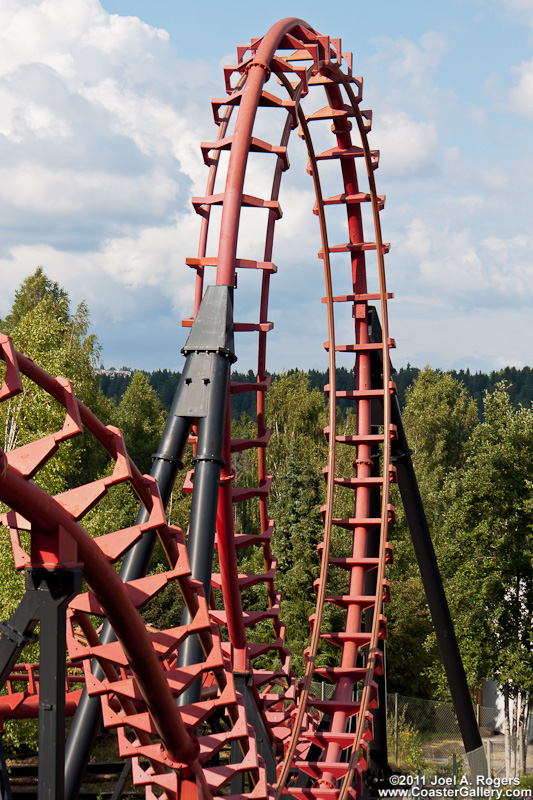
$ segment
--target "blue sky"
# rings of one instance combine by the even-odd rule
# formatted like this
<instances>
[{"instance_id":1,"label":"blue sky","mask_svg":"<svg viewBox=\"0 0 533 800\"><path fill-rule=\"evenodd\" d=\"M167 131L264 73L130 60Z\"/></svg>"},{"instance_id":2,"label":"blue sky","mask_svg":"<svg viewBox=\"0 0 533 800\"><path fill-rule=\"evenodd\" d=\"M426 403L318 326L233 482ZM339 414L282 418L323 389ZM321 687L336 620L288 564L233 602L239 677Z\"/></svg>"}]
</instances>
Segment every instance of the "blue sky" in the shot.
<instances>
[{"instance_id":1,"label":"blue sky","mask_svg":"<svg viewBox=\"0 0 533 800\"><path fill-rule=\"evenodd\" d=\"M235 47L265 33L278 18L300 15L321 32L342 39L344 49L354 52L354 73L364 75L364 106L375 111L371 145L382 151L377 186L388 197L381 227L392 248L386 260L389 289L396 294L391 306L391 333L398 343L394 364L487 370L531 364L533 277L531 210L533 206L533 0L451 0L442 4L417 1L337 4L342 11L314 1L271 4L121 0L0 0L0 215L0 315L6 314L18 283L39 264L68 290L74 303L87 300L106 366L180 369L185 335L179 320L191 312L193 275L183 261L197 250L198 221L190 206L190 196L201 193L206 177L198 143L215 137L209 100L223 94L222 64L234 62ZM272 295L271 369L325 367L322 289L309 271L319 269L312 225L310 185L296 141L285 202L287 230L283 229ZM236 368L253 368L252 347L243 342ZM252 315L255 302L245 285L241 293Z\"/></svg>"}]
</instances>

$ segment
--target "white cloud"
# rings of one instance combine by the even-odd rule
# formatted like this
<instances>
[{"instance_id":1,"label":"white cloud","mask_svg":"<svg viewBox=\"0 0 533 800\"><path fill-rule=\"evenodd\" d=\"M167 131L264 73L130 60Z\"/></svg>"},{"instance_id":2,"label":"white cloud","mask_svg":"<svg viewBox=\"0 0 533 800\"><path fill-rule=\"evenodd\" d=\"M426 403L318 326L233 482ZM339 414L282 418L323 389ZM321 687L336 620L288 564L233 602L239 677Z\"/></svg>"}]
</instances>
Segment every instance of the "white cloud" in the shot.
<instances>
[{"instance_id":1,"label":"white cloud","mask_svg":"<svg viewBox=\"0 0 533 800\"><path fill-rule=\"evenodd\" d=\"M170 204L175 204L178 185L156 167L150 175L116 175L100 170L90 172L62 169L52 169L44 165L26 161L12 167L8 166L0 168L0 205L9 206L12 214L18 210L25 215L35 213L45 216L59 216L79 219L79 215L86 214L98 218L115 216L116 221L144 219L164 214ZM151 199L149 209L141 211L147 199Z\"/></svg>"},{"instance_id":2,"label":"white cloud","mask_svg":"<svg viewBox=\"0 0 533 800\"><path fill-rule=\"evenodd\" d=\"M370 60L370 75L367 81L367 90L371 91L374 114L371 144L380 150L382 171L378 178L381 188L383 180L438 180L457 161L457 155L453 147L444 144L444 138L457 110L457 98L451 90L442 88L439 73L449 46L447 38L439 32L427 31L415 41L404 38L379 37L372 41L377 50Z\"/></svg>"},{"instance_id":3,"label":"white cloud","mask_svg":"<svg viewBox=\"0 0 533 800\"><path fill-rule=\"evenodd\" d=\"M2 115L0 121L0 134L15 143L20 144L29 137L35 136L41 140L55 140L61 142L68 138L72 131L66 119L62 119L52 107L36 100L21 97L8 88L5 84L0 87L0 106L2 110Z\"/></svg>"},{"instance_id":4,"label":"white cloud","mask_svg":"<svg viewBox=\"0 0 533 800\"><path fill-rule=\"evenodd\" d=\"M208 109L208 97L204 101L205 113L201 113L199 108L194 108L194 114L186 113L182 103L177 108L169 103L167 98L156 97L152 94L140 94L136 88L125 87L118 79L107 77L98 83L89 87L81 87L79 91L92 105L102 108L109 114L111 130L117 134L131 139L142 154L155 159L164 159L173 158L179 161L180 171L194 182L196 191L200 191L205 182L205 167L200 151L201 122L205 122ZM192 102L188 97L187 104Z\"/></svg>"},{"instance_id":5,"label":"white cloud","mask_svg":"<svg viewBox=\"0 0 533 800\"><path fill-rule=\"evenodd\" d=\"M510 106L513 111L519 115L527 118L533 116L533 61L525 61L513 70L518 77L518 82L510 91Z\"/></svg>"},{"instance_id":6,"label":"white cloud","mask_svg":"<svg viewBox=\"0 0 533 800\"><path fill-rule=\"evenodd\" d=\"M467 116L468 120L472 122L477 127L485 129L490 123L490 117L489 112L487 108L475 106L471 106L467 111Z\"/></svg>"},{"instance_id":7,"label":"white cloud","mask_svg":"<svg viewBox=\"0 0 533 800\"><path fill-rule=\"evenodd\" d=\"M490 372L510 365L520 367L531 363L529 338L522 336L515 337L502 335L502 331L528 329L530 313L528 308L499 310L497 314L494 309L469 309L466 314L464 308L450 308L445 315L435 313L435 308L419 302L415 304L402 296L402 309L396 301L390 305L393 331L401 330L402 336L397 338L398 347L393 356L395 365L399 366L409 362L414 366L423 367L428 364L434 368L447 369L469 369L473 372L478 371Z\"/></svg>"},{"instance_id":8,"label":"white cloud","mask_svg":"<svg viewBox=\"0 0 533 800\"><path fill-rule=\"evenodd\" d=\"M0 6L0 214L4 222L0 235L0 254L4 268L0 281L3 292L9 291L39 264L43 264L52 278L61 280L74 297L88 297L96 320L111 304L112 287L122 287L118 308L126 304L126 293L142 286L166 287L172 300L183 312L184 284L194 280L183 259L196 253L197 221L188 201L191 192L201 193L207 174L198 144L213 132L209 103L209 74L204 64L189 64L185 74L164 30L152 28L137 18L107 14L97 0L3 0Z\"/></svg>"},{"instance_id":9,"label":"white cloud","mask_svg":"<svg viewBox=\"0 0 533 800\"><path fill-rule=\"evenodd\" d=\"M428 77L428 73L433 71L439 64L444 53L449 48L446 38L443 34L433 31L428 31L420 37L419 44L404 38L392 39L388 37L378 37L375 41L381 46L381 51L378 55L374 56L374 60L386 63L389 71L395 78L408 79L415 83L425 83Z\"/></svg>"},{"instance_id":10,"label":"white cloud","mask_svg":"<svg viewBox=\"0 0 533 800\"><path fill-rule=\"evenodd\" d=\"M115 322L123 322L133 313L127 291L164 285L167 298L176 312L182 315L191 314L193 293L190 271L185 265L185 257L194 254L193 243L197 237L197 221L195 215L190 214L171 225L142 228L136 235L110 239L104 242L99 252L65 252L46 245L21 245L13 248L7 257L0 259L0 271L8 278L11 291L18 282L12 280L13 276L23 276L33 272L37 264L42 264L50 278L69 288L75 286L71 293L75 302L85 298L95 311L95 321L104 316Z\"/></svg>"},{"instance_id":11,"label":"white cloud","mask_svg":"<svg viewBox=\"0 0 533 800\"><path fill-rule=\"evenodd\" d=\"M117 178L117 208L122 200L122 177L116 174L126 170L132 178L152 174L156 205L161 195L161 181L157 171L164 165L169 178L176 184L173 192L166 192L168 203L174 203L178 187L187 185L188 180L199 181L203 168L199 145L201 127L209 117L209 103L200 101L186 84L165 31L152 28L135 17L122 17L106 13L97 0L41 0L41 2L3 4L0 33L0 132L5 138L2 144L10 151L10 164L18 161L33 165L39 173L55 161L64 168L69 160L70 172L99 174L102 159L106 159L107 178L101 189L109 199L113 193L113 175ZM205 70L192 64L187 71L187 83L207 82ZM144 208L150 207L152 199L146 178L138 200L144 194ZM39 145L44 141L48 146L44 151Z\"/></svg>"},{"instance_id":12,"label":"white cloud","mask_svg":"<svg viewBox=\"0 0 533 800\"><path fill-rule=\"evenodd\" d=\"M428 31L421 36L417 42L403 38L378 37L373 40L378 49L371 61L373 73L380 77L379 108L380 114L387 110L401 110L414 116L438 115L448 108L454 97L450 93L439 88L435 81L436 73L449 46L447 38L441 33L434 31Z\"/></svg>"},{"instance_id":13,"label":"white cloud","mask_svg":"<svg viewBox=\"0 0 533 800\"><path fill-rule=\"evenodd\" d=\"M520 234L507 238L490 236L480 239L474 228L465 226L448 217L446 224L440 226L432 213L427 213L424 217L418 216L407 226L406 230L399 239L395 254L397 262L406 266L397 288L406 296L431 305L437 304L443 309L489 309L530 305L533 295L533 265L529 262L533 241L529 235ZM441 207L441 218L446 219L445 209L449 201Z\"/></svg>"},{"instance_id":14,"label":"white cloud","mask_svg":"<svg viewBox=\"0 0 533 800\"><path fill-rule=\"evenodd\" d=\"M435 236L434 230L432 240L433 246L431 256L421 261L420 266L420 274L423 282L439 292L444 292L449 295L456 295L459 299L462 291L469 294L483 285L483 264L477 252L471 231L467 229L447 231L447 236Z\"/></svg>"},{"instance_id":15,"label":"white cloud","mask_svg":"<svg viewBox=\"0 0 533 800\"><path fill-rule=\"evenodd\" d=\"M115 67L119 65L124 71L143 50L145 61L157 45L167 43L169 37L165 31L148 26L136 17L123 17L106 13L97 0L27 0L22 4L16 0L4 0L1 15L3 45L0 58L0 73L7 74L25 64L34 63L46 64L75 85L79 76L90 78L97 72L104 74L110 64ZM89 63L95 57L95 64Z\"/></svg>"},{"instance_id":16,"label":"white cloud","mask_svg":"<svg viewBox=\"0 0 533 800\"><path fill-rule=\"evenodd\" d=\"M401 255L405 259L422 259L428 256L431 250L432 232L426 222L419 218L415 218L408 226L404 240L398 243L398 249Z\"/></svg>"},{"instance_id":17,"label":"white cloud","mask_svg":"<svg viewBox=\"0 0 533 800\"><path fill-rule=\"evenodd\" d=\"M438 164L438 156L440 148L439 140L435 124L428 121L417 121L402 111L394 111L387 113L381 114L374 128L373 141L379 142L379 147L381 155L380 163L386 178L401 178L406 176L414 178L439 169Z\"/></svg>"},{"instance_id":18,"label":"white cloud","mask_svg":"<svg viewBox=\"0 0 533 800\"><path fill-rule=\"evenodd\" d=\"M506 6L514 10L523 11L533 11L533 0L500 0L504 6Z\"/></svg>"},{"instance_id":19,"label":"white cloud","mask_svg":"<svg viewBox=\"0 0 533 800\"><path fill-rule=\"evenodd\" d=\"M531 251L533 240L531 237L524 235L517 235L507 240L495 237L488 237L480 243L493 252L502 254L506 253L515 252L527 248Z\"/></svg>"}]
</instances>

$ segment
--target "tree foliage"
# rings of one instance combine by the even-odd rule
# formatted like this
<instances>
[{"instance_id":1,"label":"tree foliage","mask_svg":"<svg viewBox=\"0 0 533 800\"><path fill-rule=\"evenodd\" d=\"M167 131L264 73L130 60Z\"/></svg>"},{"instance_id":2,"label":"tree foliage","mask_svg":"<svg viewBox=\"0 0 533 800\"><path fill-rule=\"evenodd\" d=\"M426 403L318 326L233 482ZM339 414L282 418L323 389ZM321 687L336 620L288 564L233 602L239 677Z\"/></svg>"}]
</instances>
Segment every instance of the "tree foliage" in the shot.
<instances>
[{"instance_id":1,"label":"tree foliage","mask_svg":"<svg viewBox=\"0 0 533 800\"><path fill-rule=\"evenodd\" d=\"M402 417L409 445L413 452L413 462L426 511L431 524L440 512L441 501L440 493L447 474L461 463L464 449L477 423L477 413L475 403L469 398L463 385L448 374L443 374L426 367L418 376L406 393L406 402Z\"/></svg>"},{"instance_id":2,"label":"tree foliage","mask_svg":"<svg viewBox=\"0 0 533 800\"><path fill-rule=\"evenodd\" d=\"M317 546L322 539L323 525L320 509L323 500L322 481L314 463L307 458L306 451L290 445L285 461L277 476L277 485L272 504L272 512L276 521L276 534L272 550L278 561L276 587L282 595L281 616L287 627L288 646L293 654L293 666L300 674L303 670L303 651L309 640L309 617L315 609L315 596L313 585L319 574L319 564Z\"/></svg>"},{"instance_id":3,"label":"tree foliage","mask_svg":"<svg viewBox=\"0 0 533 800\"><path fill-rule=\"evenodd\" d=\"M10 335L16 348L52 375L70 379L77 397L102 418L109 418L112 408L100 392L94 372L100 350L96 337L89 333L90 317L86 304L82 303L71 313L68 294L55 283L51 282L39 267L34 274L28 277L17 290L12 310L4 322L4 331ZM0 406L0 429L4 431L2 446L8 451L62 428L65 411L48 395L28 380L23 379L24 392ZM62 446L60 454L49 462L39 474L38 480L49 493L57 493L90 479L103 466L105 458L87 437L74 439Z\"/></svg>"},{"instance_id":4,"label":"tree foliage","mask_svg":"<svg viewBox=\"0 0 533 800\"><path fill-rule=\"evenodd\" d=\"M447 508L443 523L443 535L439 548L447 589L466 666L472 685L478 686L484 678L496 678L506 698L512 698L517 709L533 689L533 484L531 480L531 464L533 460L533 409L521 407L516 411L512 406L507 387L503 382L484 401L484 420L473 433L464 462L448 477L444 490Z\"/></svg>"},{"instance_id":5,"label":"tree foliage","mask_svg":"<svg viewBox=\"0 0 533 800\"><path fill-rule=\"evenodd\" d=\"M478 682L488 676L497 676L501 683L513 682L519 653L524 680L527 671L528 688L533 688L533 662L531 650L533 603L533 486L529 467L533 458L533 410L522 408L516 411L512 408L506 387L501 383L485 401L485 420L475 431L464 463L448 480L445 488L448 510L444 520L444 537L440 549L441 559L464 643L472 679Z\"/></svg>"},{"instance_id":6,"label":"tree foliage","mask_svg":"<svg viewBox=\"0 0 533 800\"><path fill-rule=\"evenodd\" d=\"M326 417L323 392L311 388L308 376L301 372L283 373L273 384L267 396L266 419L272 433L267 453L267 470L274 478L269 504L269 513L275 520L275 534L272 541L272 553L277 559L276 588L282 594L281 617L286 626L287 643L292 653L294 667L300 675L304 667L303 651L309 640L309 617L315 606L313 583L320 573L317 546L322 537L323 525L320 509L324 501L324 484L322 473L327 446L323 433ZM238 486L257 486L257 458L255 450L248 450L236 455L234 466ZM259 511L257 499L236 506L236 525L238 532L250 533L259 531ZM261 548L253 548L241 555L240 572L263 572ZM244 415L233 427L233 435L238 437L257 436L256 423ZM249 607L264 608L267 602L264 585L248 590L246 600ZM269 633L266 625L259 625L249 635L262 642Z\"/></svg>"},{"instance_id":7,"label":"tree foliage","mask_svg":"<svg viewBox=\"0 0 533 800\"><path fill-rule=\"evenodd\" d=\"M451 376L426 368L420 372L406 392L403 421L426 514L433 539L437 544L441 537L441 524L445 506L442 489L448 474L462 463L467 444L477 423L476 407L461 384ZM389 625L389 639L387 645L390 690L410 696L432 697L436 689L434 676L439 670L440 660L436 646L429 610L399 493L395 490L393 497L397 520L390 533L394 551L394 563L390 569L391 591L391 603L388 609Z\"/></svg>"},{"instance_id":8,"label":"tree foliage","mask_svg":"<svg viewBox=\"0 0 533 800\"><path fill-rule=\"evenodd\" d=\"M83 302L72 312L67 292L45 275L40 266L34 273L24 280L16 293L11 311L0 324L1 331L10 335L16 348L54 376L61 376L70 379L77 397L103 419L110 418L111 407L100 391L94 371L99 355L99 347L95 336L89 333L90 320L87 306ZM62 429L66 410L48 394L24 377L22 392L8 401L0 404L0 443L4 450L9 451ZM92 479L104 466L108 457L90 437L80 436L63 443L57 452L39 472L35 479L49 494L56 494ZM0 585L0 614L2 619L10 619L24 593L24 577L14 571L10 541L4 529L4 535L0 537L0 567L2 574ZM25 650L25 659L39 659L35 647ZM8 739L16 741L19 734L11 728ZM30 735L26 729L24 736Z\"/></svg>"},{"instance_id":9,"label":"tree foliage","mask_svg":"<svg viewBox=\"0 0 533 800\"><path fill-rule=\"evenodd\" d=\"M5 320L0 321L0 329L5 333L11 334L16 328L24 317L28 314L45 299L53 310L54 316L66 323L68 319L69 298L67 293L57 282L53 282L46 276L41 265L35 272L23 281L20 287L16 290L12 307Z\"/></svg>"},{"instance_id":10,"label":"tree foliage","mask_svg":"<svg viewBox=\"0 0 533 800\"><path fill-rule=\"evenodd\" d=\"M40 266L33 274L24 280L16 293L12 309L3 322L3 330L11 336L16 348L52 374L69 378L79 399L102 417L110 417L111 407L99 390L94 370L99 354L99 347L95 336L89 334L89 311L83 302L71 313L68 294L56 283L49 280ZM0 405L1 446L8 451L62 429L66 411L45 392L27 379L23 377L23 392ZM62 492L95 476L104 465L106 458L88 437L77 437L62 444L58 452L37 475L36 480L51 494ZM14 611L22 592L22 581L15 576L14 580L19 589L15 592L10 580L3 580L0 586L0 611L5 619ZM10 548L2 536L2 555L3 575L12 572Z\"/></svg>"},{"instance_id":11,"label":"tree foliage","mask_svg":"<svg viewBox=\"0 0 533 800\"><path fill-rule=\"evenodd\" d=\"M131 381L119 404L115 418L117 426L122 430L129 454L142 472L148 473L151 468L151 455L156 452L167 415L156 392L151 386L147 376L140 372L136 372L133 376Z\"/></svg>"}]
</instances>

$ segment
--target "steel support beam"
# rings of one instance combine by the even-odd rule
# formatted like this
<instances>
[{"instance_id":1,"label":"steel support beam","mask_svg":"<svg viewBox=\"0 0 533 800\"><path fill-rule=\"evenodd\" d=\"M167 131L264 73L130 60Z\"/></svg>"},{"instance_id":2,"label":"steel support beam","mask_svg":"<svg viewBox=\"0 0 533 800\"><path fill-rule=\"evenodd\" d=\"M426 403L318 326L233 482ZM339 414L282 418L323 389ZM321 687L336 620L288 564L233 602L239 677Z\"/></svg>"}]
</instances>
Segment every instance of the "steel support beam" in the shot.
<instances>
[{"instance_id":1,"label":"steel support beam","mask_svg":"<svg viewBox=\"0 0 533 800\"><path fill-rule=\"evenodd\" d=\"M208 287L189 338L184 348L187 359L184 371L185 385L189 388L184 393L180 407L182 414L189 414L198 420L198 436L193 494L187 547L192 576L203 584L205 596L209 598L210 590L221 470L224 465L223 452L231 363L235 360L233 345L232 290L226 286ZM178 667L203 662L204 655L197 636L189 636L178 650ZM180 706L200 700L201 684L198 680L179 697ZM188 610L183 608L180 625L186 625L192 621Z\"/></svg>"},{"instance_id":2,"label":"steel support beam","mask_svg":"<svg viewBox=\"0 0 533 800\"><path fill-rule=\"evenodd\" d=\"M52 570L37 568L26 571L26 592L9 623L2 623L0 643L0 686L5 683L25 644L37 640L32 631L40 624L39 716L39 735L38 800L64 800L65 701L66 669L66 611L69 600L82 590L82 574L80 569L62 569Z\"/></svg>"},{"instance_id":3,"label":"steel support beam","mask_svg":"<svg viewBox=\"0 0 533 800\"><path fill-rule=\"evenodd\" d=\"M250 689L251 677L250 673L244 673L234 672L235 689L244 696L247 721L255 730L258 753L264 758L266 767L267 779L270 785L274 785L276 781L276 760L270 742L269 735ZM239 773L231 782L231 794L239 794L245 793L244 777L243 773ZM242 761L242 751L237 740L233 740L231 746L231 763Z\"/></svg>"},{"instance_id":4,"label":"steel support beam","mask_svg":"<svg viewBox=\"0 0 533 800\"><path fill-rule=\"evenodd\" d=\"M393 461L396 467L398 484L434 627L438 644L467 756L473 775L487 776L487 765L481 738L461 657L439 570L428 524L426 518L406 437L397 398L392 397L392 422L398 429L397 439L393 444Z\"/></svg>"},{"instance_id":5,"label":"steel support beam","mask_svg":"<svg viewBox=\"0 0 533 800\"><path fill-rule=\"evenodd\" d=\"M472 776L480 775L487 777L487 763L466 677L430 533L402 420L397 395L392 395L391 400L391 423L397 427L397 437L392 443L392 458L396 468L397 480L436 636ZM370 339L375 342L381 342L382 337L381 328L377 314L373 308L370 318ZM373 367L373 372L379 382L382 369L382 351L376 351Z\"/></svg>"}]
</instances>

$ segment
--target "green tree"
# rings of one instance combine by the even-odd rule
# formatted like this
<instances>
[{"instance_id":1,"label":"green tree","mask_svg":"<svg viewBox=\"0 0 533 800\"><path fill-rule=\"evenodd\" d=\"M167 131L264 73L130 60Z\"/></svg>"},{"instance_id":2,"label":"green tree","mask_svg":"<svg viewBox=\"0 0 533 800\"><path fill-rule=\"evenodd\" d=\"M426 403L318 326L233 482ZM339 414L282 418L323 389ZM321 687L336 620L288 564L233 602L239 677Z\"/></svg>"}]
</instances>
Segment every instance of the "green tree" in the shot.
<instances>
[{"instance_id":1,"label":"green tree","mask_svg":"<svg viewBox=\"0 0 533 800\"><path fill-rule=\"evenodd\" d=\"M268 452L270 468L277 471L285 459L292 445L296 445L307 448L307 452L315 456L326 451L326 444L323 431L327 421L324 393L318 389L311 389L309 376L301 371L291 373L283 373L274 381L267 395L266 411L268 424L272 431L272 436Z\"/></svg>"},{"instance_id":2,"label":"green tree","mask_svg":"<svg viewBox=\"0 0 533 800\"><path fill-rule=\"evenodd\" d=\"M41 267L35 273L27 278L17 290L13 306L5 321L5 326L17 349L53 375L60 375L70 379L77 396L101 417L109 417L111 408L99 391L93 368L97 362L99 348L96 338L88 333L90 321L87 306L83 303L71 314L67 293L44 275ZM45 392L24 377L22 393L0 405L0 425L4 435L1 445L8 451L62 429L66 411ZM80 436L63 443L58 452L36 476L36 481L51 494L59 493L93 478L104 466L108 457L90 436ZM11 614L20 598L2 582L1 612L5 618ZM2 537L2 559L6 571L12 569L10 549Z\"/></svg>"},{"instance_id":3,"label":"green tree","mask_svg":"<svg viewBox=\"0 0 533 800\"><path fill-rule=\"evenodd\" d=\"M90 319L87 307L82 301L72 314L67 293L44 275L41 267L25 280L17 290L12 310L6 318L4 331L10 335L16 348L54 376L62 376L69 379L78 398L104 420L109 419L112 408L99 389L94 370L98 363L100 350L96 337L89 333ZM65 411L42 390L24 378L24 392L0 406L0 423L4 432L3 448L8 451L62 428ZM57 493L92 479L105 464L106 454L89 436L77 437L62 445L58 454L38 473L37 480L49 493Z\"/></svg>"},{"instance_id":4,"label":"green tree","mask_svg":"<svg viewBox=\"0 0 533 800\"><path fill-rule=\"evenodd\" d=\"M518 769L516 748L511 747L518 734L529 730L529 695L533 689L533 661L532 640L533 618L533 484L531 480L531 464L533 460L533 409L521 407L517 411L512 407L507 386L502 383L484 401L484 421L473 433L464 462L447 479L445 489L447 507L439 550L446 581L446 587L466 668L472 685L477 687L485 678L496 678L504 696L506 708L507 776L514 777Z\"/></svg>"},{"instance_id":5,"label":"green tree","mask_svg":"<svg viewBox=\"0 0 533 800\"><path fill-rule=\"evenodd\" d=\"M266 418L272 434L267 452L267 472L274 476L269 502L269 513L276 521L275 533L272 543L272 553L278 560L276 587L282 594L281 617L286 626L287 643L292 653L294 667L300 674L303 670L303 650L309 640L309 617L315 606L313 583L320 573L317 546L322 537L323 525L320 508L324 500L324 484L322 473L327 447L323 432L326 416L323 392L311 388L308 376L300 371L282 375L274 381L267 397ZM252 449L237 453L232 463L236 473L236 484L240 486L257 486L257 452ZM234 507L237 532L257 533L259 529L259 502L251 499ZM262 549L258 547L241 551L239 569L243 573L262 573L264 569ZM232 434L238 438L257 437L257 424L244 414L239 421L233 423ZM267 604L265 586L259 585L247 590L245 602L249 609L264 609ZM268 641L273 626L267 620L249 631L250 636L258 641Z\"/></svg>"},{"instance_id":6,"label":"green tree","mask_svg":"<svg viewBox=\"0 0 533 800\"><path fill-rule=\"evenodd\" d=\"M151 471L151 455L156 452L167 415L156 392L152 387L147 376L139 371L133 375L129 385L122 397L116 413L116 423L123 433L128 452L143 474Z\"/></svg>"},{"instance_id":7,"label":"green tree","mask_svg":"<svg viewBox=\"0 0 533 800\"><path fill-rule=\"evenodd\" d=\"M5 320L0 321L0 329L5 333L11 334L23 318L44 300L48 301L55 310L55 316L66 322L68 318L69 297L67 293L57 282L53 282L45 275L43 267L39 266L34 273L24 280L15 293L13 305Z\"/></svg>"},{"instance_id":8,"label":"green tree","mask_svg":"<svg viewBox=\"0 0 533 800\"><path fill-rule=\"evenodd\" d=\"M406 402L402 417L409 445L413 452L413 462L430 527L437 525L442 506L441 491L446 475L462 461L464 448L477 424L477 410L474 402L468 395L463 385L450 375L426 368L422 370L406 393Z\"/></svg>"},{"instance_id":9,"label":"green tree","mask_svg":"<svg viewBox=\"0 0 533 800\"><path fill-rule=\"evenodd\" d=\"M90 320L87 307L83 302L71 313L68 292L49 280L40 266L33 274L24 280L16 292L12 309L1 325L2 331L10 335L16 348L54 376L62 376L71 380L76 395L99 416L104 419L109 418L111 408L99 390L94 370L98 362L99 348L96 338L89 333ZM45 392L27 379L23 377L23 392L0 405L0 429L4 433L0 444L7 452L62 429L65 417L65 409L57 403ZM90 436L78 436L62 444L58 451L38 473L35 480L51 494L59 493L92 479L104 466L108 457ZM0 586L0 613L2 619L8 619L17 607L24 590L23 576L14 572L10 541L5 533L0 539L0 565L3 577ZM25 657L31 660L37 654L25 651Z\"/></svg>"},{"instance_id":10,"label":"green tree","mask_svg":"<svg viewBox=\"0 0 533 800\"><path fill-rule=\"evenodd\" d=\"M287 627L288 644L293 655L292 664L298 675L304 672L303 650L309 643L309 616L314 612L316 600L313 584L318 577L320 568L317 547L323 536L323 523L320 510L323 499L322 477L316 465L308 460L306 450L291 445L285 463L277 476L277 483L271 506L276 525L276 534L273 543L273 553L278 559L276 587L282 594L281 617Z\"/></svg>"}]
</instances>

